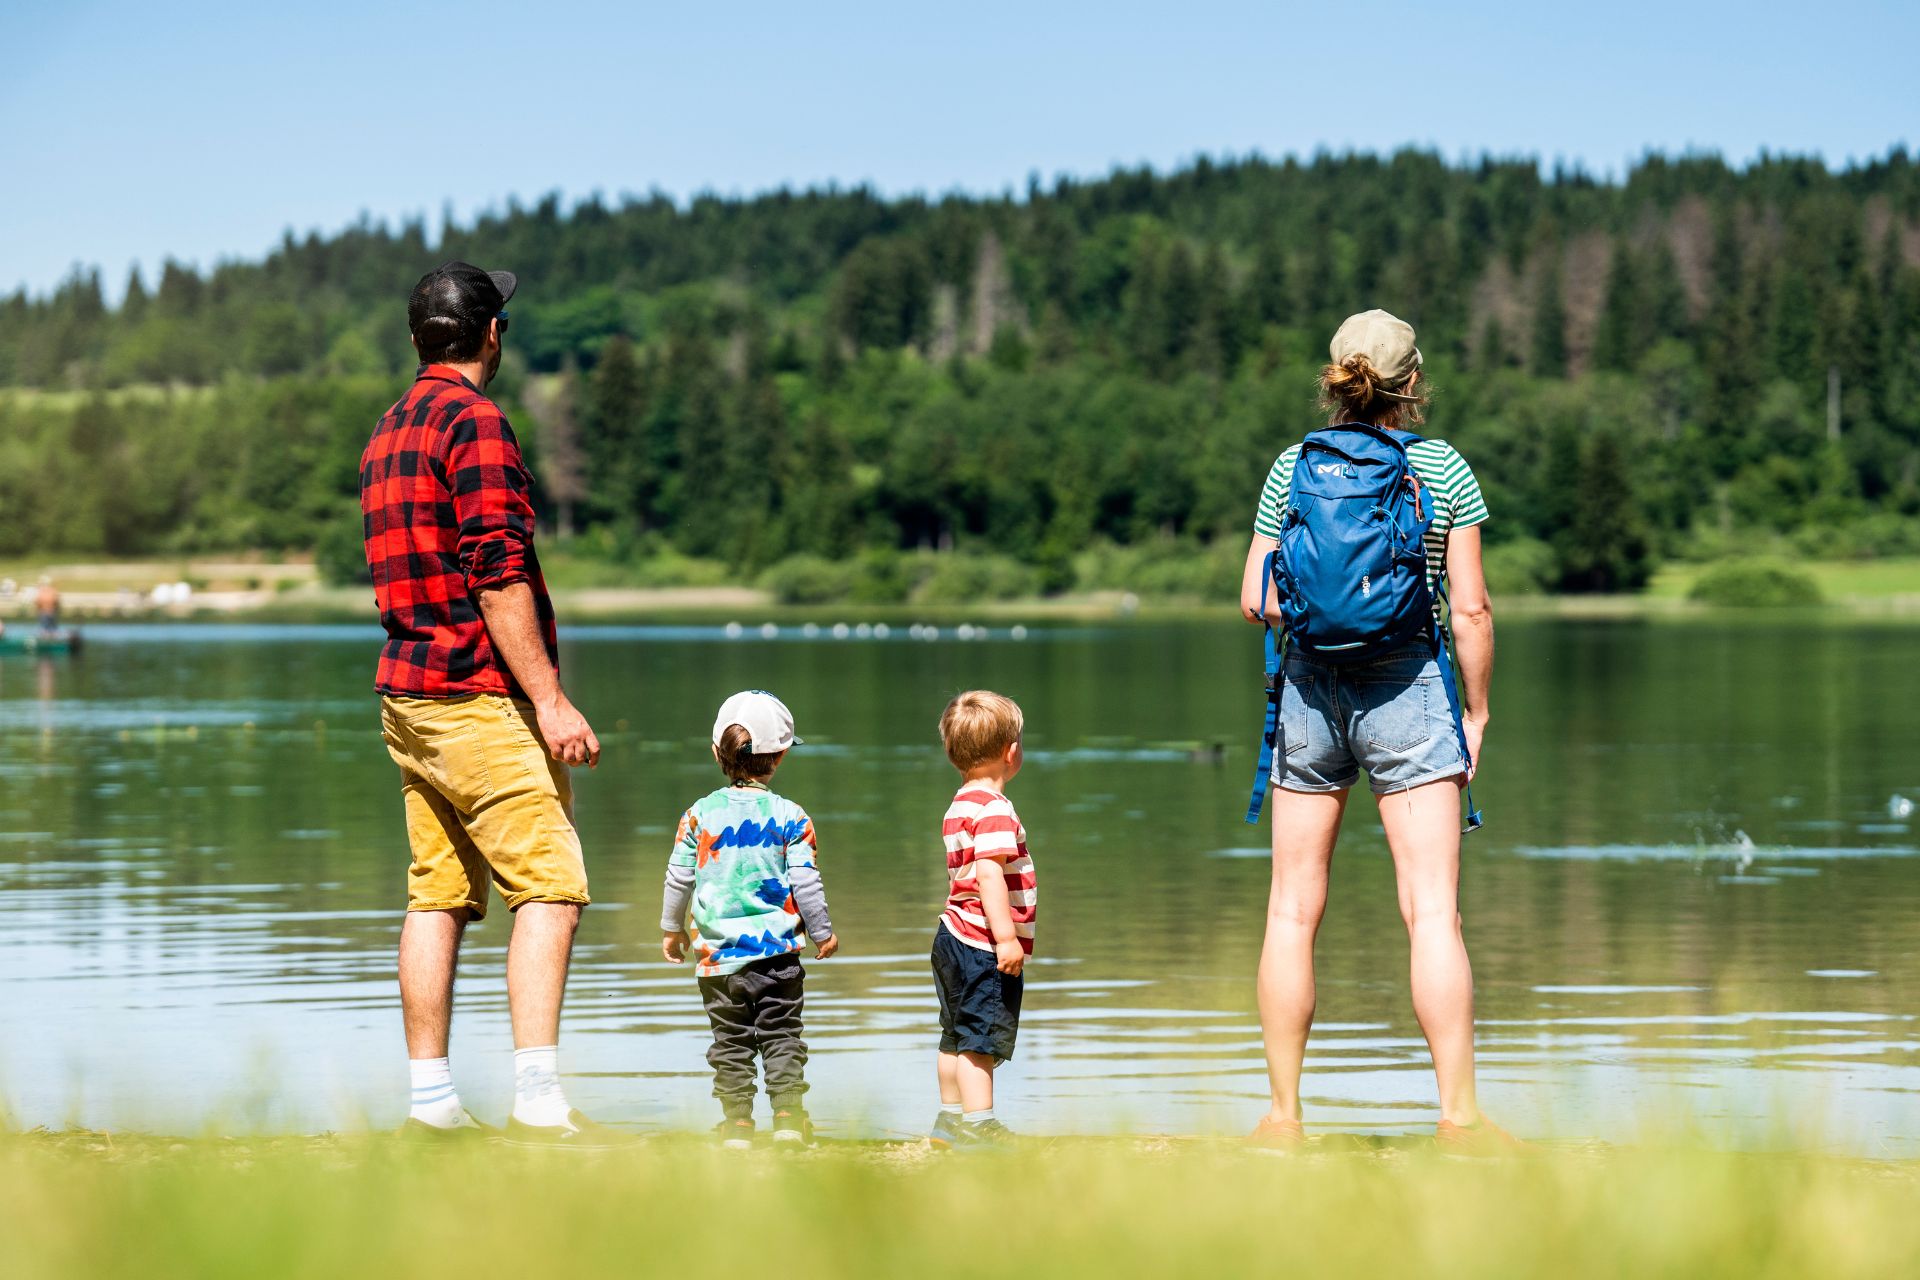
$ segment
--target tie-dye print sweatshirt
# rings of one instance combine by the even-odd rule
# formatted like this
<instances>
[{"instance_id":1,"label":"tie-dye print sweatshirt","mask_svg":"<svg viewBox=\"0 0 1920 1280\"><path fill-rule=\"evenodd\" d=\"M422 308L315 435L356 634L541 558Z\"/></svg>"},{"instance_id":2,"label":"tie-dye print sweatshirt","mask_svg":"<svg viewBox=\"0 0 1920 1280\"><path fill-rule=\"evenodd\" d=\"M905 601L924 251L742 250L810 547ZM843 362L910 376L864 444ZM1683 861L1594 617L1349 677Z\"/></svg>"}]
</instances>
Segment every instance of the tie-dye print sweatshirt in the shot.
<instances>
[{"instance_id":1,"label":"tie-dye print sweatshirt","mask_svg":"<svg viewBox=\"0 0 1920 1280\"><path fill-rule=\"evenodd\" d=\"M816 865L817 843L812 821L798 805L762 787L727 786L700 799L683 815L669 860L662 917L662 931L690 930L699 977L733 973L755 960L799 951L805 936L821 941L833 933Z\"/></svg>"}]
</instances>

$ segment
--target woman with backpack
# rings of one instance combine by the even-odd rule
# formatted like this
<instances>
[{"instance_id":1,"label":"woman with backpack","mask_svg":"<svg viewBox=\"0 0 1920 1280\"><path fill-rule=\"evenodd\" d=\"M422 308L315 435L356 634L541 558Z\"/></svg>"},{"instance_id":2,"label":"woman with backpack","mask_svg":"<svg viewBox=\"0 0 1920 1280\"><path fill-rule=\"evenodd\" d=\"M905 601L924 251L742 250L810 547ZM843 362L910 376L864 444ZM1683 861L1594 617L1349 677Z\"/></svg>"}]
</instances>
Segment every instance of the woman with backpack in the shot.
<instances>
[{"instance_id":1,"label":"woman with backpack","mask_svg":"<svg viewBox=\"0 0 1920 1280\"><path fill-rule=\"evenodd\" d=\"M1407 432L1422 421L1427 398L1412 327L1383 310L1350 316L1334 336L1319 385L1331 425L1285 451L1273 465L1260 499L1240 597L1243 617L1274 629L1268 740L1272 755L1272 879L1257 991L1273 1101L1250 1140L1282 1149L1303 1143L1298 1079L1315 1007L1313 945L1326 903L1331 859L1350 788L1367 772L1395 865L1400 909L1410 937L1413 1005L1434 1062L1442 1113L1435 1139L1458 1153L1499 1154L1521 1146L1479 1113L1475 1090L1472 974L1457 907L1462 792L1475 770L1486 725L1493 654L1493 620L1482 569L1479 525L1488 514L1472 469L1452 446ZM1436 600L1450 597L1455 683Z\"/></svg>"}]
</instances>

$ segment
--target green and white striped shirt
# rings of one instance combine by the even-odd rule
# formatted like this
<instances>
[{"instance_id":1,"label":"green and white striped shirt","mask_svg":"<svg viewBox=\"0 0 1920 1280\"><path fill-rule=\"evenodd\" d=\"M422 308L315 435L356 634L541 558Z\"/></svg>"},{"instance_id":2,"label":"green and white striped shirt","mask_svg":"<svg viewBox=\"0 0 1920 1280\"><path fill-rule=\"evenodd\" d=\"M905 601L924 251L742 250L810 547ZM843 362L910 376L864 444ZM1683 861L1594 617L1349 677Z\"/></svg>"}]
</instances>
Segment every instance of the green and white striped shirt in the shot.
<instances>
[{"instance_id":1,"label":"green and white striped shirt","mask_svg":"<svg viewBox=\"0 0 1920 1280\"><path fill-rule=\"evenodd\" d=\"M1435 585L1444 567L1448 533L1455 527L1466 528L1486 521L1489 513L1476 478L1464 458L1446 441L1427 439L1410 446L1408 453L1415 474L1431 493L1435 516L1425 539L1429 588ZM1297 444L1284 451L1274 463L1260 496L1254 524L1255 534L1278 539L1282 516L1288 499L1293 471L1301 446Z\"/></svg>"}]
</instances>

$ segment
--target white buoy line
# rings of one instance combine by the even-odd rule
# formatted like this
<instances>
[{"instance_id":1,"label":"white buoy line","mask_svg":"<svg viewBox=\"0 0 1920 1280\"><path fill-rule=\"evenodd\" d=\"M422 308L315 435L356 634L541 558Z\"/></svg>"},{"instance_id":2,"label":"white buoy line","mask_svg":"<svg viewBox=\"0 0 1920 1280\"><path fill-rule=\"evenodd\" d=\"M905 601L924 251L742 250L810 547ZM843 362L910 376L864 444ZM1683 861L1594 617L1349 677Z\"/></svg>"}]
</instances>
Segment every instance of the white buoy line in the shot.
<instances>
[{"instance_id":1,"label":"white buoy line","mask_svg":"<svg viewBox=\"0 0 1920 1280\"><path fill-rule=\"evenodd\" d=\"M853 639L864 640L887 640L893 635L893 629L886 623L834 623L829 626L808 622L799 626L798 633L801 638L812 640L828 638L838 641ZM960 641L985 641L994 636L986 625L963 623L951 628L944 628L935 624L914 623L907 628L906 637L915 641L934 642L944 639L956 639ZM750 633L761 640L779 639L784 632L779 624L769 621L755 627L731 620L721 629L726 639L735 640L746 638ZM1028 628L1016 623L1003 634L1009 639L1023 641L1028 638Z\"/></svg>"}]
</instances>

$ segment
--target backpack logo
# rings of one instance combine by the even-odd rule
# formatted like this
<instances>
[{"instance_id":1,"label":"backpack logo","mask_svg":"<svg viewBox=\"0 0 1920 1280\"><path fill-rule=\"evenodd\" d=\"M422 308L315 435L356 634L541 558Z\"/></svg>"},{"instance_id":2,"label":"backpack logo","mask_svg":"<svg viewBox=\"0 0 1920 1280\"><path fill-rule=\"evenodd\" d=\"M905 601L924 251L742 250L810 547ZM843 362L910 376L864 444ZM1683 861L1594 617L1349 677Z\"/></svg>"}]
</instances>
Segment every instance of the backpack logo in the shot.
<instances>
[{"instance_id":1,"label":"backpack logo","mask_svg":"<svg viewBox=\"0 0 1920 1280\"><path fill-rule=\"evenodd\" d=\"M1343 478L1355 478L1355 473L1351 467L1341 463L1324 463L1315 465L1316 474L1337 476Z\"/></svg>"}]
</instances>

